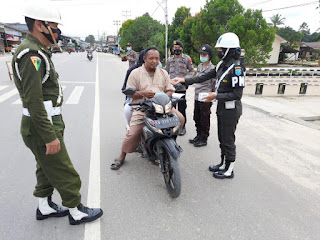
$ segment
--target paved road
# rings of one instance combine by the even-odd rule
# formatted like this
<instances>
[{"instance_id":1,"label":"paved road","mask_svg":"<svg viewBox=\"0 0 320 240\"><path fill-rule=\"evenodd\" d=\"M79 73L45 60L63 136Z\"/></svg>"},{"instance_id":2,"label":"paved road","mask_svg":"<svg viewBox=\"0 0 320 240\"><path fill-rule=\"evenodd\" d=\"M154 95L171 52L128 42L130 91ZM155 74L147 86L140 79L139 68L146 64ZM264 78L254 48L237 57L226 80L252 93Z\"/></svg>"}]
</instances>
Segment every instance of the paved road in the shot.
<instances>
[{"instance_id":1,"label":"paved road","mask_svg":"<svg viewBox=\"0 0 320 240\"><path fill-rule=\"evenodd\" d=\"M193 86L188 91L188 113L187 134L177 140L184 150L179 161L182 177L182 193L178 199L171 199L166 192L162 176L158 168L148 163L136 153L130 154L125 165L117 172L110 170L109 166L114 158L118 156L125 131L125 124L122 110L124 97L120 92L127 65L111 54L95 53L93 62L87 61L84 53L55 54L53 59L60 76L60 80L64 87L65 103L63 116L67 126L65 138L69 153L82 179L82 189L83 203L92 202L98 201L105 213L101 220L92 224L76 226L69 226L67 218L45 220L40 222L35 220L35 211L37 203L32 195L35 179L34 175L35 165L32 155L24 145L19 134L19 125L21 110L13 84L9 81L4 68L4 58L0 58L0 110L2 114L0 129L2 135L0 144L1 158L0 181L2 213L0 217L0 239L131 239L291 239L320 239L320 178L319 147L320 131L272 114L268 105L268 111L263 111L263 105L254 105L251 98L244 97L245 109L237 129L237 159L234 179L221 181L213 178L211 173L207 169L208 165L218 162L219 152L215 114L212 115L211 134L207 148L195 148L187 142L195 133L192 118ZM90 162L93 151L99 151L100 168L98 172L100 182L92 182L96 174L90 175ZM98 80L100 106L98 112L100 123L93 126L94 116L97 112L95 97L95 88ZM92 199L87 198L88 186L93 184L100 187ZM100 149L92 143L92 135L95 139L100 134ZM61 203L59 195L55 192L54 201ZM93 236L87 233L100 228L99 232ZM312 112L312 117L318 113Z\"/></svg>"}]
</instances>

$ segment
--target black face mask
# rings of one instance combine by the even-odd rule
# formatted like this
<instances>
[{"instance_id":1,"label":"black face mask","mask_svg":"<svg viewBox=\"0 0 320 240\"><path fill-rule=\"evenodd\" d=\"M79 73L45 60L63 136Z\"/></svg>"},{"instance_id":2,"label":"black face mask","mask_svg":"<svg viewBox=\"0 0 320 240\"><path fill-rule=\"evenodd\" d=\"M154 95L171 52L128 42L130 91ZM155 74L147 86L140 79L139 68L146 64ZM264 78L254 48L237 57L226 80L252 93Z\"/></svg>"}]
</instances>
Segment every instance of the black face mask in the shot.
<instances>
[{"instance_id":1,"label":"black face mask","mask_svg":"<svg viewBox=\"0 0 320 240\"><path fill-rule=\"evenodd\" d=\"M175 55L181 55L182 51L181 49L175 49L174 52Z\"/></svg>"},{"instance_id":2,"label":"black face mask","mask_svg":"<svg viewBox=\"0 0 320 240\"><path fill-rule=\"evenodd\" d=\"M217 51L217 54L220 60L221 59L225 56L224 55L223 51Z\"/></svg>"},{"instance_id":3,"label":"black face mask","mask_svg":"<svg viewBox=\"0 0 320 240\"><path fill-rule=\"evenodd\" d=\"M42 33L46 38L47 39L53 44L54 44L54 39L53 41L52 34L51 36L49 29L48 29L48 25L44 22L43 23L44 25L48 30L49 31L49 33L46 33L42 32ZM53 34L57 33L55 34L57 34L56 40L55 38L56 41L57 43L60 38L61 34L61 30L59 28L55 29L51 28Z\"/></svg>"}]
</instances>

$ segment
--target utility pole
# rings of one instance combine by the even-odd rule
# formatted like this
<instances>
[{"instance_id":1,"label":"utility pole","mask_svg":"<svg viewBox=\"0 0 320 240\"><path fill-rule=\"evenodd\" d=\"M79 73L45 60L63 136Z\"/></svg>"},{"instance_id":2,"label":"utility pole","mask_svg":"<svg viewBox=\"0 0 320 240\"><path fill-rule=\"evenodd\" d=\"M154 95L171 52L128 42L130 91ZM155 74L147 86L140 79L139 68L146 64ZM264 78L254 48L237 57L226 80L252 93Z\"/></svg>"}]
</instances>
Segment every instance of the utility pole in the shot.
<instances>
[{"instance_id":1,"label":"utility pole","mask_svg":"<svg viewBox=\"0 0 320 240\"><path fill-rule=\"evenodd\" d=\"M165 44L165 60L167 64L168 51L167 49L168 43L168 11L167 4L167 0L165 0L165 17L166 29Z\"/></svg>"},{"instance_id":2,"label":"utility pole","mask_svg":"<svg viewBox=\"0 0 320 240\"><path fill-rule=\"evenodd\" d=\"M114 23L112 24L117 26L117 33L116 34L118 38L118 26L121 25L121 21L119 20L115 20L112 22Z\"/></svg>"},{"instance_id":3,"label":"utility pole","mask_svg":"<svg viewBox=\"0 0 320 240\"><path fill-rule=\"evenodd\" d=\"M127 18L125 19L128 20L128 15L130 18L131 14L131 11L127 10L122 10L122 16Z\"/></svg>"}]
</instances>

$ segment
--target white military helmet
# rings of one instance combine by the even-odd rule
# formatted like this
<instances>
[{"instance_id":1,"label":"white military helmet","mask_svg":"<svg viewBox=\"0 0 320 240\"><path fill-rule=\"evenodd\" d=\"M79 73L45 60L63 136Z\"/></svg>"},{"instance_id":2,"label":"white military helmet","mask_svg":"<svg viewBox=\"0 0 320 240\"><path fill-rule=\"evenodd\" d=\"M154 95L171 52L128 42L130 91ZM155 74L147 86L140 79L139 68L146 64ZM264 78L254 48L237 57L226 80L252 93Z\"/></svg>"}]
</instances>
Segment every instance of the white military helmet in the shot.
<instances>
[{"instance_id":1,"label":"white military helmet","mask_svg":"<svg viewBox=\"0 0 320 240\"><path fill-rule=\"evenodd\" d=\"M45 0L30 0L26 2L26 4L23 15L26 17L33 18L31 19L39 20L61 24L62 24L61 16L59 11L58 10L53 4L52 2Z\"/></svg>"},{"instance_id":2,"label":"white military helmet","mask_svg":"<svg viewBox=\"0 0 320 240\"><path fill-rule=\"evenodd\" d=\"M238 37L235 33L229 32L228 33L222 34L217 41L215 48L220 48L218 47L225 48L240 48L240 42Z\"/></svg>"}]
</instances>

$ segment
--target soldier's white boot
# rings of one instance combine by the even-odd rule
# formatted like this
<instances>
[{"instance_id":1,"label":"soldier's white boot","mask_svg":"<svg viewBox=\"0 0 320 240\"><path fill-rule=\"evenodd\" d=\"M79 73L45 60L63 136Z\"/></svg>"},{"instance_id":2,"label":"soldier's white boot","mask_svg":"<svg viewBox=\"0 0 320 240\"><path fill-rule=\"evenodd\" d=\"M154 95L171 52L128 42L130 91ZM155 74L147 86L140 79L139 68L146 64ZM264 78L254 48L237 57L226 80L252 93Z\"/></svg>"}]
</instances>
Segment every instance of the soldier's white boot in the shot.
<instances>
[{"instance_id":1,"label":"soldier's white boot","mask_svg":"<svg viewBox=\"0 0 320 240\"><path fill-rule=\"evenodd\" d=\"M38 207L36 213L36 218L37 220L41 220L46 219L50 217L62 217L68 215L69 211L67 207L61 206L59 206L53 202L52 201L51 196L44 198L38 198Z\"/></svg>"}]
</instances>

